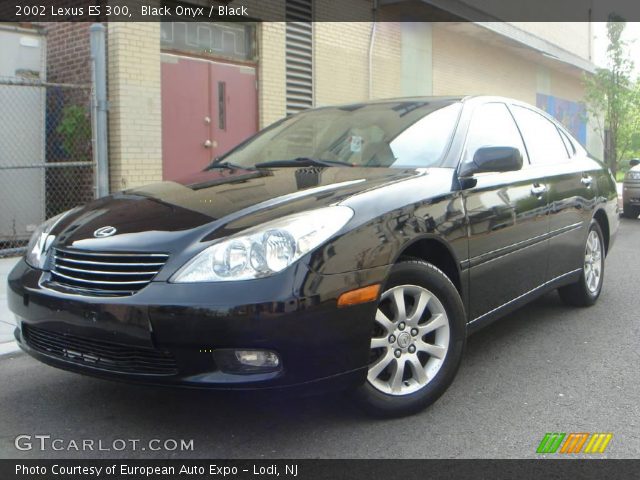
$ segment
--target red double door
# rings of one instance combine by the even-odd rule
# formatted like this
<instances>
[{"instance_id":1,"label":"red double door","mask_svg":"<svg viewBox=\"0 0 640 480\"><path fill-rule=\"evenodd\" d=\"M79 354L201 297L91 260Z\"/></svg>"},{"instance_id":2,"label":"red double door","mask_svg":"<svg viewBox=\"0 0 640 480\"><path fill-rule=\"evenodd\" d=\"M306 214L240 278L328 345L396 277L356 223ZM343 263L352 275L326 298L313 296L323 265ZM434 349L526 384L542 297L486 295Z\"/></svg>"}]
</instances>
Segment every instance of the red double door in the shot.
<instances>
[{"instance_id":1,"label":"red double door","mask_svg":"<svg viewBox=\"0 0 640 480\"><path fill-rule=\"evenodd\" d=\"M165 54L162 54L162 125L163 179L175 180L203 169L214 158L221 155L257 131L257 92L255 68Z\"/></svg>"}]
</instances>

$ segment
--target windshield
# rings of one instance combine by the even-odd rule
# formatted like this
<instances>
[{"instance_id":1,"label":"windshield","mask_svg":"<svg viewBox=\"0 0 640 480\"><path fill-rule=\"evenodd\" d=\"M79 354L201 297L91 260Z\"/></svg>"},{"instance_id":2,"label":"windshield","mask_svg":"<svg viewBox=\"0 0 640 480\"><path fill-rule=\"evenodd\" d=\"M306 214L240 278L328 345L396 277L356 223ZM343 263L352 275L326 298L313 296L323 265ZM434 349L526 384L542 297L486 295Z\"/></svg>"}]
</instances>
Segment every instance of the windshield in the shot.
<instances>
[{"instance_id":1,"label":"windshield","mask_svg":"<svg viewBox=\"0 0 640 480\"><path fill-rule=\"evenodd\" d=\"M438 166L442 161L455 128L461 107L460 103L420 101L404 101L322 108L301 113L283 120L266 129L219 159L214 164L227 164L240 167L268 167L270 162L275 166L287 166L287 162L312 161L323 162L327 165L369 167L425 167Z\"/></svg>"}]
</instances>

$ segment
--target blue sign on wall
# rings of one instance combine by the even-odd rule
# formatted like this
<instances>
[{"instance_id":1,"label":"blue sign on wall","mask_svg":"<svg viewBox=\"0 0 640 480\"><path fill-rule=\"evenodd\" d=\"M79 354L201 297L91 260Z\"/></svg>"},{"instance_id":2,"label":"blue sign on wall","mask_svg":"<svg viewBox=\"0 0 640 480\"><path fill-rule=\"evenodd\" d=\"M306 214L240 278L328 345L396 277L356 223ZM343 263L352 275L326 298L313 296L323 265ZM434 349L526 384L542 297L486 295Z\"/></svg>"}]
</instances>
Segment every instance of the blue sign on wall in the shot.
<instances>
[{"instance_id":1,"label":"blue sign on wall","mask_svg":"<svg viewBox=\"0 0 640 480\"><path fill-rule=\"evenodd\" d=\"M564 125L571 134L584 146L586 146L586 109L584 104L548 95L540 94L536 94L536 106L551 115Z\"/></svg>"}]
</instances>

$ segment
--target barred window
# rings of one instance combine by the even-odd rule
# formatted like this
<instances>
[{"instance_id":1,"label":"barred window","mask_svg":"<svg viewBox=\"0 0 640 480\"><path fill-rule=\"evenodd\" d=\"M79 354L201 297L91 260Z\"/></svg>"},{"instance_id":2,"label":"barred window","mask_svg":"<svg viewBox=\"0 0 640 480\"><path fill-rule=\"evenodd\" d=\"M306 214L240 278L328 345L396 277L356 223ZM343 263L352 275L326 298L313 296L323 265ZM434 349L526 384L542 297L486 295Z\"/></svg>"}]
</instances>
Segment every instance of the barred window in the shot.
<instances>
[{"instance_id":1,"label":"barred window","mask_svg":"<svg viewBox=\"0 0 640 480\"><path fill-rule=\"evenodd\" d=\"M208 55L246 61L255 59L255 25L240 23L224 23L218 22L214 23L196 22L161 22L161 47L166 50L172 50L202 55Z\"/></svg>"}]
</instances>

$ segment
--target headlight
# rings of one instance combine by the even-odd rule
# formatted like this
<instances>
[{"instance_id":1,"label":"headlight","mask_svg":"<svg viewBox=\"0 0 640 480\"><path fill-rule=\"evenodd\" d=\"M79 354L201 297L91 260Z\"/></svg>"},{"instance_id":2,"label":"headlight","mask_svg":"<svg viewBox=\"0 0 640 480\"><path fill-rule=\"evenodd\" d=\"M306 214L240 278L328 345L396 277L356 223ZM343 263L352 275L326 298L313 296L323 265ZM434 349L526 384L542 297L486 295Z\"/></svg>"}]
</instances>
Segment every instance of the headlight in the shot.
<instances>
[{"instance_id":1,"label":"headlight","mask_svg":"<svg viewBox=\"0 0 640 480\"><path fill-rule=\"evenodd\" d=\"M353 212L349 207L334 206L292 215L251 228L211 246L193 258L172 277L172 282L211 282L245 280L270 276L285 269L304 255L320 245L337 232L352 218Z\"/></svg>"},{"instance_id":2,"label":"headlight","mask_svg":"<svg viewBox=\"0 0 640 480\"><path fill-rule=\"evenodd\" d=\"M629 171L628 173L627 171L626 178L629 179L636 180L640 180L640 172L638 171Z\"/></svg>"},{"instance_id":3,"label":"headlight","mask_svg":"<svg viewBox=\"0 0 640 480\"><path fill-rule=\"evenodd\" d=\"M49 219L42 224L34 231L28 244L25 259L30 266L37 269L43 269L45 265L47 256L45 256L55 237L49 234L59 221L76 209L73 209L62 213Z\"/></svg>"}]
</instances>

